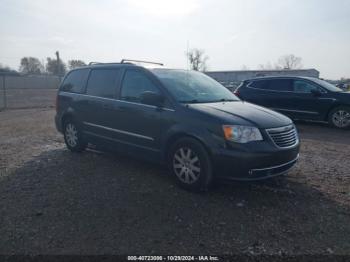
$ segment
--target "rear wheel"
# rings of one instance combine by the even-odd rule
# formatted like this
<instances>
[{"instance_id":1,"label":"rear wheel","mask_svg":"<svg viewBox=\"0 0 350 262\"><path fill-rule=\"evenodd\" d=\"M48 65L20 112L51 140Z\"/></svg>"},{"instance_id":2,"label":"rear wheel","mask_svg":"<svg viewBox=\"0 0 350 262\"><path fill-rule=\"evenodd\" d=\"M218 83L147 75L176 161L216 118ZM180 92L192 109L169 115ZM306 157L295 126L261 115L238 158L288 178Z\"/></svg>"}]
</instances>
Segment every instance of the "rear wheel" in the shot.
<instances>
[{"instance_id":1,"label":"rear wheel","mask_svg":"<svg viewBox=\"0 0 350 262\"><path fill-rule=\"evenodd\" d=\"M334 109L330 112L328 122L329 120L329 123L336 127L341 129L345 129L350 127L350 107L346 107L342 106Z\"/></svg>"},{"instance_id":2,"label":"rear wheel","mask_svg":"<svg viewBox=\"0 0 350 262\"><path fill-rule=\"evenodd\" d=\"M168 165L176 180L179 185L184 188L188 190L195 191L204 191L208 189L211 184L212 180L212 165L211 160L207 151L201 143L194 139L190 138L182 138L175 142L171 148L169 153L168 160Z\"/></svg>"},{"instance_id":3,"label":"rear wheel","mask_svg":"<svg viewBox=\"0 0 350 262\"><path fill-rule=\"evenodd\" d=\"M74 120L70 119L69 119L65 121L64 126L64 138L67 148L73 152L81 152L86 149L87 145L87 144L83 139L82 134L78 126Z\"/></svg>"}]
</instances>

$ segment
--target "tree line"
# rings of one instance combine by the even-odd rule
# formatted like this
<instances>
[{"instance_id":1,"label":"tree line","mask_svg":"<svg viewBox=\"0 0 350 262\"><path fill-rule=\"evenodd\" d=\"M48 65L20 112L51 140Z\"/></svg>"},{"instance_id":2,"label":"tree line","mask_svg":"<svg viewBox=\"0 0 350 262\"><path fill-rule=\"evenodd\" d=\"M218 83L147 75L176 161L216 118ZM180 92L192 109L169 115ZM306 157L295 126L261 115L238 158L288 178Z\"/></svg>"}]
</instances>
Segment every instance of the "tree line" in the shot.
<instances>
[{"instance_id":1,"label":"tree line","mask_svg":"<svg viewBox=\"0 0 350 262\"><path fill-rule=\"evenodd\" d=\"M56 58L47 57L46 62L41 62L38 58L29 56L21 58L20 63L19 72L23 74L50 74L55 75L62 76L69 70L87 65L83 60L76 59L68 60L67 64L61 59L60 59L58 51L56 53ZM302 68L302 59L292 54L289 55L281 56L273 66L270 62L265 64L261 64L257 67L262 70L285 69L285 70ZM189 64L189 68L193 70L200 71L205 71L208 69L207 62L209 58L202 49L195 48L190 50L185 53ZM0 64L0 72L17 72L7 67L5 67ZM246 66L242 66L242 70L246 70L250 69Z\"/></svg>"},{"instance_id":2,"label":"tree line","mask_svg":"<svg viewBox=\"0 0 350 262\"><path fill-rule=\"evenodd\" d=\"M302 62L302 58L294 55L295 54L289 54L280 57L274 65L269 62L265 64L258 65L259 70L285 70L300 69L303 67ZM206 71L208 67L207 62L209 58L205 53L206 52L202 49L195 48L190 50L185 53L187 57L189 63L190 69L198 71ZM243 65L241 70L249 70L248 66Z\"/></svg>"},{"instance_id":3,"label":"tree line","mask_svg":"<svg viewBox=\"0 0 350 262\"><path fill-rule=\"evenodd\" d=\"M62 76L69 70L87 65L84 61L77 59L68 60L67 64L61 59L59 58L59 54L60 53L56 52L56 58L47 57L45 62L40 61L38 58L30 56L21 58L20 62L20 66L18 71L14 70L7 66L5 66L0 63L0 73L19 73L27 75L52 74L53 75Z\"/></svg>"},{"instance_id":4,"label":"tree line","mask_svg":"<svg viewBox=\"0 0 350 262\"><path fill-rule=\"evenodd\" d=\"M20 62L20 65L19 72L23 74L45 74L60 75L64 75L67 71L68 68L70 70L79 67L85 66L86 64L84 61L80 60L72 59L74 60L68 60L67 64L63 61L60 59L47 57L45 65L38 58L32 57L23 57Z\"/></svg>"}]
</instances>

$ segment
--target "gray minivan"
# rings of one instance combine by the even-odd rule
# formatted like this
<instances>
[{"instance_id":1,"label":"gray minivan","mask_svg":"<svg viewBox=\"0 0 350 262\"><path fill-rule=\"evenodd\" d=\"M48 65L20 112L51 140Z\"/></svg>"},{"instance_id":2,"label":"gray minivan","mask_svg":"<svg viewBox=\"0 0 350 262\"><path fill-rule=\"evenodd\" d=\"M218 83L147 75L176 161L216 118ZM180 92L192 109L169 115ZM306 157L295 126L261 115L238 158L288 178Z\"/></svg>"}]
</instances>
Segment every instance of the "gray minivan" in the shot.
<instances>
[{"instance_id":1,"label":"gray minivan","mask_svg":"<svg viewBox=\"0 0 350 262\"><path fill-rule=\"evenodd\" d=\"M74 152L82 152L89 143L154 161L167 164L179 185L187 189L199 191L207 189L213 180L219 178L234 180L256 180L269 178L284 174L297 162L299 150L299 141L297 131L293 123L288 117L273 111L241 100L216 81L202 73L194 71L160 68L147 68L130 63L115 63L109 64L97 63L68 72L61 84L58 92L55 121L58 130L63 133L67 147Z\"/></svg>"}]
</instances>

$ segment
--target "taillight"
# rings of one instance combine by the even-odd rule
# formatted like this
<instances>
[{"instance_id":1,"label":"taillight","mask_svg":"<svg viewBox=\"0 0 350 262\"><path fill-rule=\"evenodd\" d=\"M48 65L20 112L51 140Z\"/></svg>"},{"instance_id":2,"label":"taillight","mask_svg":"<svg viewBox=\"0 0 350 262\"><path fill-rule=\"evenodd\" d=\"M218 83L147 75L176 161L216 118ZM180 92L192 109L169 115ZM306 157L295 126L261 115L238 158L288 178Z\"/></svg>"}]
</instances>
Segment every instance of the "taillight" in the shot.
<instances>
[{"instance_id":1,"label":"taillight","mask_svg":"<svg viewBox=\"0 0 350 262\"><path fill-rule=\"evenodd\" d=\"M233 93L237 96L239 96L239 90L237 88Z\"/></svg>"}]
</instances>

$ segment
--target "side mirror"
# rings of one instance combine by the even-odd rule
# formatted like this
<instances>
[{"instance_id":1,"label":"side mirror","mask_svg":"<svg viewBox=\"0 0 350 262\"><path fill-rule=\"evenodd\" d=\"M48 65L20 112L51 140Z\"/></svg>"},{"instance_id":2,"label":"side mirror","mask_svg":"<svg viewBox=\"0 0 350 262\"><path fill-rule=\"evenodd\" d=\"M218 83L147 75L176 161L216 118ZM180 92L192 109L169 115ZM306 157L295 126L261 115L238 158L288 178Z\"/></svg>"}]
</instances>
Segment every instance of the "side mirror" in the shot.
<instances>
[{"instance_id":1,"label":"side mirror","mask_svg":"<svg viewBox=\"0 0 350 262\"><path fill-rule=\"evenodd\" d=\"M163 96L154 92L150 91L146 91L141 94L141 103L149 105L151 105L159 107L163 105L164 101L165 100Z\"/></svg>"},{"instance_id":2,"label":"side mirror","mask_svg":"<svg viewBox=\"0 0 350 262\"><path fill-rule=\"evenodd\" d=\"M320 90L316 89L312 89L311 92L314 96L321 96L322 94L322 92Z\"/></svg>"}]
</instances>

